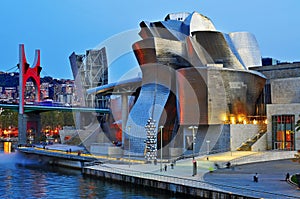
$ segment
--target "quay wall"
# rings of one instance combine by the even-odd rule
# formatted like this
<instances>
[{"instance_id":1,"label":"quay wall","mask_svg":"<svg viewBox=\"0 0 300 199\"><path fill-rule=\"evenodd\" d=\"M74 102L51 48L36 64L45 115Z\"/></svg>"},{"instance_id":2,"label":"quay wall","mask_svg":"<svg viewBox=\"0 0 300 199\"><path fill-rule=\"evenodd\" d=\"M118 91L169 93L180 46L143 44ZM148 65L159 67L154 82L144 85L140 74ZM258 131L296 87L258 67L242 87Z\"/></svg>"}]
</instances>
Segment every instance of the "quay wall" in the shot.
<instances>
[{"instance_id":1,"label":"quay wall","mask_svg":"<svg viewBox=\"0 0 300 199\"><path fill-rule=\"evenodd\" d=\"M194 197L214 199L253 199L253 197L239 195L228 192L224 192L212 189L198 188L200 187L188 185L188 183L184 183L184 181L191 182L191 180L187 179L179 179L182 181L178 183L173 182L175 181L169 180L165 181L165 180L154 179L150 176L148 177L134 176L126 174L119 173L106 171L105 170L95 169L91 167L82 167L82 174L97 178L102 178L110 180L117 181L124 183L130 183L141 186L151 187L159 190L163 190L168 191L173 194L182 194L189 195ZM165 178L165 176L160 176L161 178Z\"/></svg>"}]
</instances>

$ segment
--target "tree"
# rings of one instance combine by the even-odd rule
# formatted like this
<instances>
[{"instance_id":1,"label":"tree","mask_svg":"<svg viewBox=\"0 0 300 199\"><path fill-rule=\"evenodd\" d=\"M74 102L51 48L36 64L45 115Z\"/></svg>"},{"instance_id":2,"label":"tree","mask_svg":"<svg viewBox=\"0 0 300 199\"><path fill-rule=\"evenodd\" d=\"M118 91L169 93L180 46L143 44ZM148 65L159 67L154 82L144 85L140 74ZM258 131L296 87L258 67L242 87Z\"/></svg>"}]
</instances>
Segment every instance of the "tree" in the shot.
<instances>
[{"instance_id":1,"label":"tree","mask_svg":"<svg viewBox=\"0 0 300 199\"><path fill-rule=\"evenodd\" d=\"M18 125L18 113L11 110L5 109L2 113L1 111L0 120L0 127L4 129L10 128L9 127L9 126L13 127L17 127Z\"/></svg>"},{"instance_id":2,"label":"tree","mask_svg":"<svg viewBox=\"0 0 300 199\"><path fill-rule=\"evenodd\" d=\"M73 117L72 112L64 112L56 111L52 111L50 112L45 112L41 113L41 116L42 128L47 128L45 127L49 126L52 128L54 128L58 126L75 126L74 120Z\"/></svg>"}]
</instances>

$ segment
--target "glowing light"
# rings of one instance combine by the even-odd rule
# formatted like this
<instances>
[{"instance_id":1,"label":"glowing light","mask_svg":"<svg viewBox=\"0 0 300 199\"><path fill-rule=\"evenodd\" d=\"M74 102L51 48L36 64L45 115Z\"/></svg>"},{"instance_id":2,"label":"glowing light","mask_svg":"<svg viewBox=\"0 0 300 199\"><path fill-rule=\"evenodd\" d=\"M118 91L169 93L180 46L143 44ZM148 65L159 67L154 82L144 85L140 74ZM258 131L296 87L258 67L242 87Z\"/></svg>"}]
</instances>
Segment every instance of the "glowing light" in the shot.
<instances>
[{"instance_id":1,"label":"glowing light","mask_svg":"<svg viewBox=\"0 0 300 199\"><path fill-rule=\"evenodd\" d=\"M253 122L253 124L257 124L257 120L254 119Z\"/></svg>"},{"instance_id":2,"label":"glowing light","mask_svg":"<svg viewBox=\"0 0 300 199\"><path fill-rule=\"evenodd\" d=\"M245 120L243 120L243 124L247 124L247 121Z\"/></svg>"},{"instance_id":3,"label":"glowing light","mask_svg":"<svg viewBox=\"0 0 300 199\"><path fill-rule=\"evenodd\" d=\"M225 123L227 120L227 115L226 114L222 114L222 116L221 117L223 122Z\"/></svg>"},{"instance_id":4,"label":"glowing light","mask_svg":"<svg viewBox=\"0 0 300 199\"><path fill-rule=\"evenodd\" d=\"M231 124L235 124L236 122L235 117L233 116L231 116L230 119Z\"/></svg>"},{"instance_id":5,"label":"glowing light","mask_svg":"<svg viewBox=\"0 0 300 199\"><path fill-rule=\"evenodd\" d=\"M264 122L266 125L268 122L268 120L266 118Z\"/></svg>"},{"instance_id":6,"label":"glowing light","mask_svg":"<svg viewBox=\"0 0 300 199\"><path fill-rule=\"evenodd\" d=\"M12 143L10 142L4 142L4 152L7 153L11 153L11 149Z\"/></svg>"},{"instance_id":7,"label":"glowing light","mask_svg":"<svg viewBox=\"0 0 300 199\"><path fill-rule=\"evenodd\" d=\"M238 121L240 124L243 120L243 117L242 116L238 116Z\"/></svg>"}]
</instances>

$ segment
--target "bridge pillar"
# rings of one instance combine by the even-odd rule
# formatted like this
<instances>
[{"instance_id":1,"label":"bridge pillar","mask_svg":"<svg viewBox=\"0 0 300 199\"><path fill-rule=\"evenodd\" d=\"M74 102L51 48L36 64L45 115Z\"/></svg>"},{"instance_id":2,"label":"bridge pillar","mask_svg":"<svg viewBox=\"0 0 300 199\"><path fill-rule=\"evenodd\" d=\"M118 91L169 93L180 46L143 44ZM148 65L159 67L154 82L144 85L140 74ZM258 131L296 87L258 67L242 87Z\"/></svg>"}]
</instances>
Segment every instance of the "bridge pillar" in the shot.
<instances>
[{"instance_id":1,"label":"bridge pillar","mask_svg":"<svg viewBox=\"0 0 300 199\"><path fill-rule=\"evenodd\" d=\"M36 143L40 142L42 133L41 132L41 118L39 113L35 112L33 113L19 114L18 123L19 121L19 127L18 144L24 145L30 143Z\"/></svg>"},{"instance_id":2,"label":"bridge pillar","mask_svg":"<svg viewBox=\"0 0 300 199\"><path fill-rule=\"evenodd\" d=\"M124 93L123 92L121 96L122 104L122 144L124 147L125 143L125 134L127 130L126 127L126 125L128 117L128 94Z\"/></svg>"},{"instance_id":3,"label":"bridge pillar","mask_svg":"<svg viewBox=\"0 0 300 199\"><path fill-rule=\"evenodd\" d=\"M27 144L26 126L26 123L24 118L24 114L19 114L18 117L18 143L19 145L23 145Z\"/></svg>"}]
</instances>

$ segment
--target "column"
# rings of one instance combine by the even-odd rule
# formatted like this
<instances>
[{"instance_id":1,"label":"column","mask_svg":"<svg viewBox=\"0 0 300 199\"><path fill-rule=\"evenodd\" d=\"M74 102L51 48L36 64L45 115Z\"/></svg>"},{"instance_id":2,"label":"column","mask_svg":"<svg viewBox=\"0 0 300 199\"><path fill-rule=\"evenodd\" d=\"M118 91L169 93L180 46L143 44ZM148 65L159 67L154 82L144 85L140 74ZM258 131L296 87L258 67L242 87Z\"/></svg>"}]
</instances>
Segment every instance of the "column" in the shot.
<instances>
[{"instance_id":1,"label":"column","mask_svg":"<svg viewBox=\"0 0 300 199\"><path fill-rule=\"evenodd\" d=\"M123 93L121 97L122 103L122 144L124 147L125 141L126 126L128 115L128 95L125 93Z\"/></svg>"}]
</instances>

